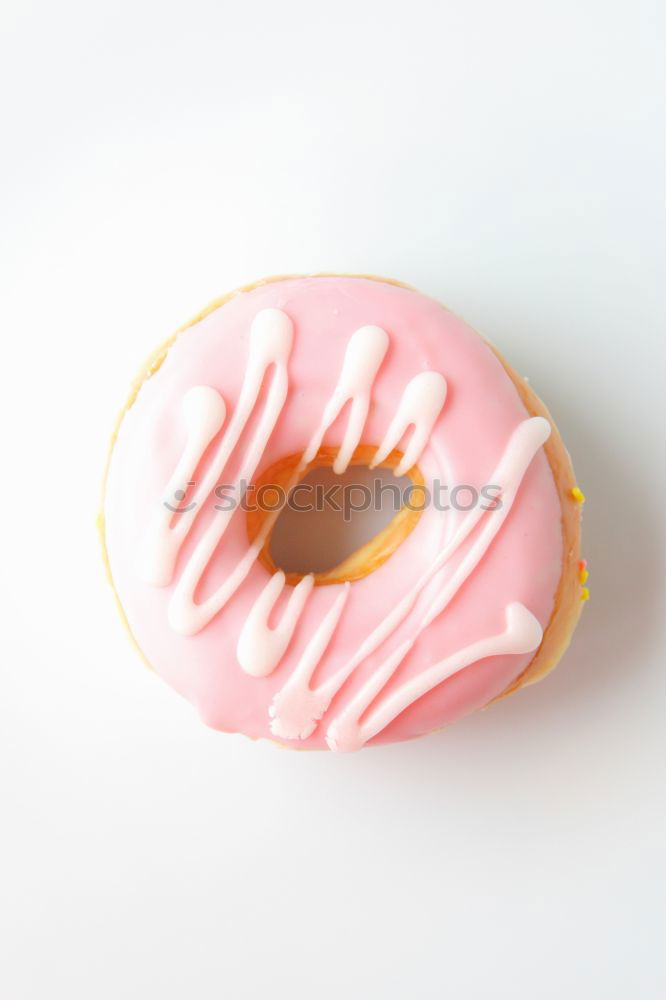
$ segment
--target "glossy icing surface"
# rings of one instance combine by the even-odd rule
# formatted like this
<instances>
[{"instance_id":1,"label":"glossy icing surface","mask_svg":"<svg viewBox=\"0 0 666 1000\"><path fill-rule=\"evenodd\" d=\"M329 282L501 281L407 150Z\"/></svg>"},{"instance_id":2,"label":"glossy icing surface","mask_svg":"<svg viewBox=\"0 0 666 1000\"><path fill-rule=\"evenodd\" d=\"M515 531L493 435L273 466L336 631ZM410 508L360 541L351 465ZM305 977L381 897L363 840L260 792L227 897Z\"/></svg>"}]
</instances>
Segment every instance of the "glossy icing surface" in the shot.
<instances>
[{"instance_id":1,"label":"glossy icing surface","mask_svg":"<svg viewBox=\"0 0 666 1000\"><path fill-rule=\"evenodd\" d=\"M541 445L550 431L546 421L528 415L507 372L480 337L437 303L407 289L362 278L316 277L273 282L237 296L179 335L159 370L145 383L122 422L110 465L105 508L107 549L114 583L135 639L154 669L196 706L205 721L218 729L274 738L293 746L352 750L364 744L409 738L439 727L491 701L528 665L551 613L561 567L560 506L553 477ZM322 444L338 447L335 471L344 471L357 444L375 445L377 463L395 446L407 455L402 472L416 460L427 482L502 487L503 506L495 512L426 509L411 533L380 568L354 583L313 588L307 577L294 589L264 569L248 540L245 512L222 513L215 509L214 485L253 478L284 456L303 452L305 462ZM172 517L164 504L192 480L193 510Z\"/></svg>"}]
</instances>

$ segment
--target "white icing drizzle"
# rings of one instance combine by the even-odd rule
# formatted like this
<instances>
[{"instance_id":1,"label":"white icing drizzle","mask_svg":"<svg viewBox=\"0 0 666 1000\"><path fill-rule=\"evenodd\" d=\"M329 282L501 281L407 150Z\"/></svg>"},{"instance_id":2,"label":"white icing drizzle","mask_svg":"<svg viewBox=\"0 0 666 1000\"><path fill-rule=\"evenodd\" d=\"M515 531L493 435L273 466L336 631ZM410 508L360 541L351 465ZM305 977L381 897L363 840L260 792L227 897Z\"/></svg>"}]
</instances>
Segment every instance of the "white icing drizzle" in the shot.
<instances>
[{"instance_id":1,"label":"white icing drizzle","mask_svg":"<svg viewBox=\"0 0 666 1000\"><path fill-rule=\"evenodd\" d=\"M543 417L532 417L522 422L515 430L500 462L488 482L501 486L501 508L487 513L480 506L468 516L489 514L483 527L453 575L433 601L422 620L421 629L426 628L446 607L482 559L508 516L526 472L536 454L550 436L551 426ZM474 527L480 517L473 522ZM464 536L469 536L470 528Z\"/></svg>"},{"instance_id":2,"label":"white icing drizzle","mask_svg":"<svg viewBox=\"0 0 666 1000\"><path fill-rule=\"evenodd\" d=\"M355 449L359 445L369 410L371 391L377 373L388 348L388 335L382 328L375 326L364 326L355 331L348 343L340 376L333 394L326 406L320 423L303 455L302 463L307 464L314 459L321 446L325 433L339 415L345 404L351 401L351 409L343 440L333 465L334 472L339 475L346 471Z\"/></svg>"},{"instance_id":3,"label":"white icing drizzle","mask_svg":"<svg viewBox=\"0 0 666 1000\"><path fill-rule=\"evenodd\" d=\"M146 582L163 587L173 580L176 559L198 513L219 480L256 405L268 369L274 368L268 392L252 439L246 451L233 488L239 494L241 482L251 481L285 402L288 387L287 364L293 337L293 324L287 315L279 309L264 309L257 314L251 326L249 358L237 406L207 470L189 502L176 516L162 503L150 527L143 552L141 572ZM357 329L348 343L338 384L293 476L293 485L319 450L324 435L347 402L351 402L351 410L345 434L334 465L336 472L344 472L361 438L368 414L372 386L389 344L386 331L373 325ZM204 602L196 603L195 596L199 583L233 515L234 511L219 511L203 533L177 581L169 605L169 621L174 630L187 636L197 633L213 618L242 584L260 552L279 511L266 518L259 535L223 583ZM213 388L202 386L189 391L184 401L188 435L184 452L164 491L168 502L193 476L207 447L221 428L226 414L224 400ZM244 669L253 672L248 660L249 647L244 643L246 657Z\"/></svg>"},{"instance_id":4,"label":"white icing drizzle","mask_svg":"<svg viewBox=\"0 0 666 1000\"><path fill-rule=\"evenodd\" d=\"M314 689L311 680L329 645L348 599L350 584L345 584L308 642L298 664L269 707L271 733L281 738L303 740L310 736L349 676L396 631L412 612L421 593L481 524L480 529L453 573L434 594L409 637L393 649L328 727L326 740L331 749L354 750L378 734L409 705L456 672L487 656L534 651L542 640L541 625L522 604L507 605L505 632L470 644L409 680L382 698L381 693L422 632L441 614L484 556L507 517L529 465L550 434L550 424L541 417L525 419L513 433L489 481L500 487L501 506L488 511L478 506L467 515L451 539L415 583L365 639L348 662ZM182 402L187 443L165 488L164 499L149 528L142 554L141 575L152 585L165 586L172 581L177 557L201 507L216 486L256 406L266 375L271 369L270 380L250 443L242 456L233 491L239 495L242 482L251 482L282 410L288 391L287 364L292 346L293 324L283 311L271 308L260 311L252 323L247 367L234 413L190 502L175 514L169 505L192 481L208 447L225 424L226 403L212 386L196 386L187 392ZM332 468L338 475L346 471L365 429L374 382L389 345L387 333L377 325L358 328L348 342L339 379L287 488L287 493L318 453L326 433L349 402L351 412ZM280 511L267 516L257 537L217 590L199 604L195 600L196 591L237 507L218 512L202 532L175 585L169 605L169 621L174 630L188 636L198 632L218 613L246 578L265 543ZM277 625L269 626L269 619L286 584L283 572L274 573L252 606L240 633L236 650L242 670L255 677L265 677L275 670L288 648L314 584L313 575L302 578L291 594ZM445 402L447 386L443 375L429 370L416 375L405 388L397 410L370 465L378 466L413 428L395 475L403 475L419 460Z\"/></svg>"},{"instance_id":5,"label":"white icing drizzle","mask_svg":"<svg viewBox=\"0 0 666 1000\"><path fill-rule=\"evenodd\" d=\"M181 544L194 517L195 505L188 511L189 503L179 512L174 525L174 499L178 491L185 492L184 488L190 483L203 454L224 423L226 412L224 400L216 390L207 386L194 386L184 395L182 406L182 414L187 436L184 451L165 488L164 493L141 554L142 559L141 574L145 581L156 586L165 586L171 582L177 547Z\"/></svg>"},{"instance_id":6,"label":"white icing drizzle","mask_svg":"<svg viewBox=\"0 0 666 1000\"><path fill-rule=\"evenodd\" d=\"M165 585L171 582L178 553L202 505L218 483L226 465L255 406L267 371L273 365L275 369L261 422L250 445L240 480L253 474L269 436L280 414L287 392L288 383L286 367L293 340L293 324L285 312L270 308L258 312L251 326L249 358L237 405L230 422L206 473L193 495L192 509L178 514L172 525L172 515L161 504L148 538L148 543L143 562L143 577L150 583ZM197 387L186 394L186 400L193 391L196 405L187 408L190 415L189 436L184 456L168 485L167 492L180 470L189 472L185 480L178 479L176 488L181 487L193 474L206 448L222 425L224 418L224 402L216 390L205 387ZM226 519L218 518L207 533L209 544L221 525L220 538L226 527ZM203 554L203 544L196 549L200 558Z\"/></svg>"},{"instance_id":7,"label":"white icing drizzle","mask_svg":"<svg viewBox=\"0 0 666 1000\"><path fill-rule=\"evenodd\" d=\"M479 563L504 522L512 506L525 473L536 453L550 435L550 425L543 417L532 417L522 422L513 433L502 457L488 481L500 486L502 505L496 509L484 511L479 505L469 513L450 542L446 545L403 598L385 615L380 623L366 638L351 659L322 684L315 692L319 700L327 702L325 710L354 670L384 643L412 611L419 596L438 571L442 569L468 538L483 517L487 517L487 523L451 577L429 604L408 645L413 643L421 632L443 611ZM408 652L405 647L401 660ZM292 689L292 702L296 698Z\"/></svg>"},{"instance_id":8,"label":"white icing drizzle","mask_svg":"<svg viewBox=\"0 0 666 1000\"><path fill-rule=\"evenodd\" d=\"M334 471L339 475L345 471L361 439L367 418L373 384L388 347L388 336L382 328L375 326L365 326L356 330L348 342L338 383L324 410L320 423L305 449L298 465L292 475L285 494L299 481L308 464L312 461L320 449L325 433L337 418L346 403L351 401L351 409L343 440L333 464ZM311 586L299 597L298 613L284 642L282 624L273 632L266 626L266 620L284 584L284 576L281 585L275 574L255 603L241 633L237 649L239 661L246 672L258 676L264 676L276 668L287 647L297 620L311 590ZM276 511L265 519L262 530L251 547L255 561L280 511ZM284 617L290 614L291 602ZM297 587L293 599L301 586L302 580ZM256 626L256 634L249 622Z\"/></svg>"},{"instance_id":9,"label":"white icing drizzle","mask_svg":"<svg viewBox=\"0 0 666 1000\"><path fill-rule=\"evenodd\" d=\"M416 375L407 385L403 393L398 409L369 467L374 468L386 459L390 452L395 449L410 426L414 428L403 457L394 470L395 476L402 476L417 463L429 439L433 427L442 409L446 398L447 388L446 380L439 372L425 371Z\"/></svg>"},{"instance_id":10,"label":"white icing drizzle","mask_svg":"<svg viewBox=\"0 0 666 1000\"><path fill-rule=\"evenodd\" d=\"M305 739L311 735L329 705L329 699L322 693L322 689L312 690L310 686L311 679L329 644L342 614L351 585L347 582L324 617L307 645L301 658L283 688L275 696L269 709L271 733L276 736L287 739Z\"/></svg>"},{"instance_id":11,"label":"white icing drizzle","mask_svg":"<svg viewBox=\"0 0 666 1000\"><path fill-rule=\"evenodd\" d=\"M290 642L302 611L314 584L314 578L311 574L303 577L292 591L285 610L278 624L269 628L268 619L285 585L285 574L281 571L276 571L269 580L266 586L255 602L242 627L237 646L237 657L240 665L245 672L256 677L267 676L277 667Z\"/></svg>"},{"instance_id":12,"label":"white icing drizzle","mask_svg":"<svg viewBox=\"0 0 666 1000\"><path fill-rule=\"evenodd\" d=\"M543 633L539 622L524 605L516 602L505 607L506 625L502 633L479 640L459 650L406 681L385 697L363 717L379 692L392 676L413 644L411 639L404 643L376 670L329 726L326 736L326 741L330 749L348 751L358 749L380 732L411 704L455 673L483 659L500 655L529 653L537 649L541 642Z\"/></svg>"},{"instance_id":13,"label":"white icing drizzle","mask_svg":"<svg viewBox=\"0 0 666 1000\"><path fill-rule=\"evenodd\" d=\"M234 486L234 493L239 494L242 481L251 481L284 404L288 388L287 365L293 338L293 324L285 313L276 309L265 309L257 314L251 326L249 359L237 406L208 469L194 496L196 505L190 512L178 515L174 527L156 531L152 538L158 541L151 552L153 572L150 579L171 580L177 555L198 511L217 483L255 406L268 369L273 369L267 394L254 433L245 453ZM186 635L194 634L206 625L235 591L247 574L261 546L252 546L233 572L217 591L200 604L195 603L194 596L202 576L234 513L235 509L228 511L218 511L206 528L185 566L172 594L169 609L169 621L174 630ZM160 512L159 527L165 528Z\"/></svg>"}]
</instances>

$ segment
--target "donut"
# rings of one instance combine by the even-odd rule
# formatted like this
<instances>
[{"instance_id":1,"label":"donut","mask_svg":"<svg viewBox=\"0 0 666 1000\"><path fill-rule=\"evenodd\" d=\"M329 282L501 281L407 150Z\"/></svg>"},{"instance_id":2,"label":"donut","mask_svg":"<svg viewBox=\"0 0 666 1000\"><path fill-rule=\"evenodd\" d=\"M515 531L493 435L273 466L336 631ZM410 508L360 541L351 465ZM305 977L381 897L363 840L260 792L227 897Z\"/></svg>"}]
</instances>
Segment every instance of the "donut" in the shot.
<instances>
[{"instance_id":1,"label":"donut","mask_svg":"<svg viewBox=\"0 0 666 1000\"><path fill-rule=\"evenodd\" d=\"M146 663L194 706L205 723L218 730L269 739L290 748L342 751L410 739L443 727L544 676L556 664L569 642L588 592L580 548L582 494L556 426L542 402L489 343L440 303L396 281L368 276L320 275L269 278L227 294L178 331L145 364L113 432L99 524L107 570L126 626ZM285 512L314 475L352 484L356 473L408 484L388 524L333 565L297 570L276 559L275 543Z\"/></svg>"}]
</instances>

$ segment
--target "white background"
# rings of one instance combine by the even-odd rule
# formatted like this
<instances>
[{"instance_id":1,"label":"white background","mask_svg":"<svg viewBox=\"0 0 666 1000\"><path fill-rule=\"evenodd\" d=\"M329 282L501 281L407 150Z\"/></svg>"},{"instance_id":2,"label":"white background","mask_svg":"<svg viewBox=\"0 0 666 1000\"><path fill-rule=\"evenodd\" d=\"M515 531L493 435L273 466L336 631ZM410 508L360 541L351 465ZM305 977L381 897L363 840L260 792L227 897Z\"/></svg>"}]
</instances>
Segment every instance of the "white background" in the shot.
<instances>
[{"instance_id":1,"label":"white background","mask_svg":"<svg viewBox=\"0 0 666 1000\"><path fill-rule=\"evenodd\" d=\"M34 2L4 0L0 83L2 126L2 586L0 991L8 1000L336 998L525 1000L663 998L666 988L663 936L665 874L664 389L665 290L664 4L658 0L487 0L372 2ZM591 564L591 600L570 653L549 680L436 736L355 756L291 753L206 730L185 703L142 667L122 630L102 570L93 524L108 433L131 378L150 349L218 293L268 273L317 270L371 271L400 278L441 299L495 342L554 410L586 493L584 550Z\"/></svg>"}]
</instances>

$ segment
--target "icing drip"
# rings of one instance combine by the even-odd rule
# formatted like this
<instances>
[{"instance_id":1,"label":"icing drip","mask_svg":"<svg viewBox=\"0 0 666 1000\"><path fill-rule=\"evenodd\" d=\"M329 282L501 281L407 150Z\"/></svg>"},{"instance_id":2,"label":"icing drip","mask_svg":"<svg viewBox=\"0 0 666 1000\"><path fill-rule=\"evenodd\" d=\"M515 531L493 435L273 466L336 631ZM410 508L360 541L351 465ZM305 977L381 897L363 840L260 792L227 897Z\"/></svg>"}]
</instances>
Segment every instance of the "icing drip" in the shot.
<instances>
[{"instance_id":1,"label":"icing drip","mask_svg":"<svg viewBox=\"0 0 666 1000\"><path fill-rule=\"evenodd\" d=\"M503 632L468 645L423 671L418 675L405 682L384 698L362 719L381 688L391 677L413 644L411 640L399 647L379 668L329 726L326 736L326 742L331 750L350 751L358 749L381 731L411 704L455 673L485 658L501 655L528 653L537 649L542 639L542 629L536 618L522 604L515 602L506 607L506 626Z\"/></svg>"},{"instance_id":2,"label":"icing drip","mask_svg":"<svg viewBox=\"0 0 666 1000\"><path fill-rule=\"evenodd\" d=\"M502 526L512 507L524 475L537 452L550 435L551 430L549 422L541 417L534 417L526 420L515 429L504 455L488 481L501 487L501 507L488 513L488 517L478 536L451 578L431 604L424 617L421 628L425 628L445 609L462 585L479 563ZM465 538L486 512L480 506L468 516L472 522ZM446 562L447 557L441 560L441 566Z\"/></svg>"},{"instance_id":3,"label":"icing drip","mask_svg":"<svg viewBox=\"0 0 666 1000\"><path fill-rule=\"evenodd\" d=\"M322 689L312 690L310 686L311 679L328 646L339 621L349 593L350 583L346 583L310 640L300 660L283 688L275 697L269 709L271 733L276 736L288 739L305 739L311 735L329 705L329 699Z\"/></svg>"},{"instance_id":4,"label":"icing drip","mask_svg":"<svg viewBox=\"0 0 666 1000\"><path fill-rule=\"evenodd\" d=\"M285 652L292 637L302 611L314 584L314 577L310 575L303 577L291 593L286 609L278 624L271 628L268 624L268 619L285 585L285 575L281 570L273 575L255 603L247 617L241 630L237 647L237 657L240 665L246 673L259 677L267 676L276 668Z\"/></svg>"},{"instance_id":5,"label":"icing drip","mask_svg":"<svg viewBox=\"0 0 666 1000\"><path fill-rule=\"evenodd\" d=\"M349 341L338 383L332 396L326 406L320 423L303 455L303 461L305 465L314 459L322 443L325 433L339 415L345 404L351 401L351 409L345 433L333 467L335 474L345 473L355 449L359 445L369 410L371 390L377 373L388 348L388 336L384 330L376 326L365 326L356 330Z\"/></svg>"},{"instance_id":6,"label":"icing drip","mask_svg":"<svg viewBox=\"0 0 666 1000\"><path fill-rule=\"evenodd\" d=\"M445 402L447 389L446 381L442 375L433 371L426 371L418 374L406 386L397 411L369 467L374 468L381 463L398 444L411 425L414 429L402 459L393 471L396 476L402 476L417 463L429 439L433 427Z\"/></svg>"},{"instance_id":7,"label":"icing drip","mask_svg":"<svg viewBox=\"0 0 666 1000\"><path fill-rule=\"evenodd\" d=\"M357 667L370 655L375 652L408 617L425 587L456 553L485 516L486 523L452 576L430 602L411 639L385 662L394 665L377 688L376 694L405 656L418 636L446 607L482 559L510 511L526 471L535 455L550 434L550 425L543 417L532 417L522 422L513 433L502 456L489 481L500 486L501 505L489 511L479 506L468 514L456 533L414 585L361 644L355 655L315 691L319 703L324 702L326 710L335 696ZM289 684L289 698L282 701L291 712L298 697L296 684ZM287 690L287 685L272 702L278 719L280 696ZM378 684L381 679L378 675L372 680ZM399 659L393 664L393 657L399 653Z\"/></svg>"},{"instance_id":8,"label":"icing drip","mask_svg":"<svg viewBox=\"0 0 666 1000\"><path fill-rule=\"evenodd\" d=\"M277 309L265 309L258 313L251 326L249 358L237 406L208 469L189 504L174 519L171 511L162 504L149 530L141 567L143 579L154 585L165 586L172 582L177 556L204 501L215 488L254 409L268 368L274 367L271 384L254 434L232 489L239 494L241 483L251 481L286 399L288 384L286 367L293 339L293 326L287 314ZM389 344L385 330L372 325L357 329L348 342L338 384L294 474L291 486L295 485L307 465L316 454L326 432L348 401L352 404L344 439L333 466L336 472L343 473L361 439L370 404L372 386ZM235 510L219 511L197 544L175 586L169 607L169 623L180 634L191 635L201 630L227 602L246 578L280 511L267 518L260 534L217 591L199 605L194 601L197 588ZM225 405L220 395L211 387L195 387L185 397L184 404L188 434L185 450L164 492L170 498L193 476L206 449L224 423ZM253 646L246 638L242 644L245 671L262 675L266 666L252 666L249 660ZM259 598L257 614L260 618L264 610Z\"/></svg>"},{"instance_id":9,"label":"icing drip","mask_svg":"<svg viewBox=\"0 0 666 1000\"><path fill-rule=\"evenodd\" d=\"M369 411L371 391L376 375L388 348L388 335L378 326L365 326L356 330L348 342L341 372L336 388L325 407L320 423L305 449L298 465L292 474L286 493L295 486L321 446L325 433L338 416L346 403L351 401L351 410L345 434L333 466L335 472L341 475L347 468L352 456L360 441ZM274 631L268 628L266 620L284 585L284 574L275 574L255 603L241 632L236 654L242 667L249 674L264 676L275 669L287 648L301 612L312 588L312 578L306 577L297 585L281 624ZM266 520L251 548L255 559L280 512L275 511ZM298 594L299 598L292 614L292 603ZM337 617L341 614L344 601L340 602ZM311 582L306 589L301 589L308 578Z\"/></svg>"},{"instance_id":10,"label":"icing drip","mask_svg":"<svg viewBox=\"0 0 666 1000\"><path fill-rule=\"evenodd\" d=\"M249 359L237 406L210 466L195 494L196 506L185 515L179 515L175 528L157 532L158 544L152 553L154 561L151 565L162 571L152 575L171 580L176 557L199 509L217 484L245 426L254 409L265 377L269 369L273 370L266 398L254 433L245 453L234 487L236 493L240 493L241 483L251 480L278 419L287 395L288 383L286 367L292 344L293 326L286 313L276 309L265 309L258 313L251 326ZM202 629L224 605L246 576L259 551L254 545L220 588L199 605L195 603L194 596L200 580L234 513L236 508L229 511L219 511L204 531L176 584L169 607L169 621L174 630L189 636ZM165 526L160 513L160 526Z\"/></svg>"},{"instance_id":11,"label":"icing drip","mask_svg":"<svg viewBox=\"0 0 666 1000\"><path fill-rule=\"evenodd\" d=\"M144 580L163 587L171 582L178 553L202 505L217 484L245 426L254 408L267 370L274 365L275 371L261 423L250 446L244 469L254 471L264 449L266 441L278 418L287 393L286 365L292 346L293 326L288 316L282 311L272 308L259 311L251 325L249 358L238 402L228 427L205 475L194 493L191 508L180 513L172 526L172 517L162 503L149 534L142 567ZM192 477L206 448L223 424L226 406L218 392L210 387L195 387L186 394L184 408L189 434L184 454L168 484L167 491L168 499ZM223 533L227 523L223 519L219 536ZM216 531L217 527L211 530L209 540ZM174 492L168 491L175 484Z\"/></svg>"},{"instance_id":12,"label":"icing drip","mask_svg":"<svg viewBox=\"0 0 666 1000\"><path fill-rule=\"evenodd\" d=\"M207 386L195 386L189 390L183 398L182 413L187 435L186 444L181 457L166 486L162 502L157 512L141 554L141 576L149 583L156 586L167 586L171 581L177 552L184 539L195 516L196 503L183 509L172 524L174 509L172 505L174 497L190 483L203 454L224 423L226 412L224 400L215 389Z\"/></svg>"}]
</instances>

